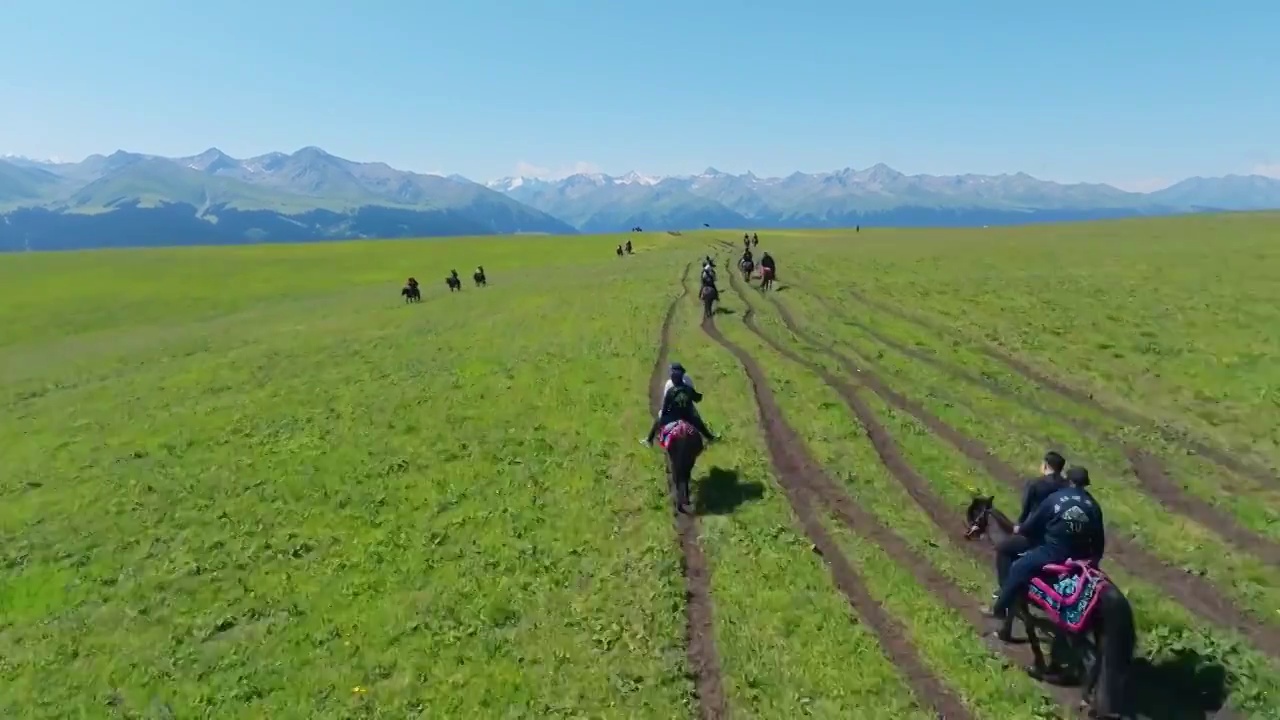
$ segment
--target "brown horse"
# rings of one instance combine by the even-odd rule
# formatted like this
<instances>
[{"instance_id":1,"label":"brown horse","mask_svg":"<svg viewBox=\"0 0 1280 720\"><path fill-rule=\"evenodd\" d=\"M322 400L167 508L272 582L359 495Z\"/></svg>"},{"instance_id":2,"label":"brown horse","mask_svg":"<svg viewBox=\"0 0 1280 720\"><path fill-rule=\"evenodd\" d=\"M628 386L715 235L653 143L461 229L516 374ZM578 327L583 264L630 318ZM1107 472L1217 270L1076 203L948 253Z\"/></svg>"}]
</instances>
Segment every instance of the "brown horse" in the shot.
<instances>
[{"instance_id":1,"label":"brown horse","mask_svg":"<svg viewBox=\"0 0 1280 720\"><path fill-rule=\"evenodd\" d=\"M704 318L710 318L713 314L713 305L718 300L719 296L718 290L714 284L705 284L700 288L699 297L703 304L704 308Z\"/></svg>"},{"instance_id":2,"label":"brown horse","mask_svg":"<svg viewBox=\"0 0 1280 720\"><path fill-rule=\"evenodd\" d=\"M1032 590L1019 594L1012 610L1002 622L1001 635L1006 638L1011 635L1014 618L1022 619L1036 664L1027 672L1038 679L1062 670L1055 657L1047 667L1035 628L1047 630L1053 636L1055 652L1064 644L1083 658L1085 670L1081 704L1090 706L1090 715L1099 718L1123 718L1124 694L1136 644L1136 635L1132 606L1116 585L1098 570L1092 590L1097 593L1091 614L1081 619L1083 625L1073 633L1037 608L1033 611L1031 602ZM994 506L994 497L975 497L966 511L966 540L987 536L994 548L1013 534L1013 522ZM1047 574L1041 576L1040 588L1046 588L1056 579ZM1088 576L1081 576L1080 583L1089 582ZM1096 691L1101 680L1101 692Z\"/></svg>"},{"instance_id":3,"label":"brown horse","mask_svg":"<svg viewBox=\"0 0 1280 720\"><path fill-rule=\"evenodd\" d=\"M771 289L773 285L775 272L774 268L762 265L760 273L761 277L760 290L765 291Z\"/></svg>"},{"instance_id":4,"label":"brown horse","mask_svg":"<svg viewBox=\"0 0 1280 720\"><path fill-rule=\"evenodd\" d=\"M694 511L691 504L691 479L696 461L704 448L702 436L693 425L680 419L661 428L659 434L659 443L667 454L669 474L676 491L676 510L681 513L690 514Z\"/></svg>"}]
</instances>

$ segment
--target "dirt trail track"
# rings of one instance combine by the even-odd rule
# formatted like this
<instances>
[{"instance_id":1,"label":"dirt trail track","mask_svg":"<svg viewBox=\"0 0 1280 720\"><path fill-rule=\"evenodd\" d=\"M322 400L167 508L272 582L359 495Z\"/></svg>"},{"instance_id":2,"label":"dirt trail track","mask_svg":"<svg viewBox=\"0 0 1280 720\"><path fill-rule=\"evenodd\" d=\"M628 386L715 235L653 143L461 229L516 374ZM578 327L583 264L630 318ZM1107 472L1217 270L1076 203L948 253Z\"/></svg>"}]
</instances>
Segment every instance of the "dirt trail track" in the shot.
<instances>
[{"instance_id":1,"label":"dirt trail track","mask_svg":"<svg viewBox=\"0 0 1280 720\"><path fill-rule=\"evenodd\" d=\"M1132 573L1156 585L1186 608L1213 623L1230 628L1251 639L1258 649L1274 657L1280 657L1280 629L1263 620L1253 618L1237 607L1205 578L1174 568L1126 538L1113 536L1109 543L1109 556ZM769 296L784 323L794 334L840 362L847 372L890 404L912 415L929 429L986 470L994 478L1020 492L1024 479L1015 469L997 458L978 440L967 437L916 402L891 389L877 376L848 357L824 345L798 327L786 307ZM936 525L950 535L955 515L928 488L928 483L905 462L892 439L847 384L834 379L827 371L773 340L754 325L749 310L743 315L747 326L778 352L816 372L848 402L864 426L883 462ZM863 417L869 415L870 425Z\"/></svg>"},{"instance_id":2,"label":"dirt trail track","mask_svg":"<svg viewBox=\"0 0 1280 720\"><path fill-rule=\"evenodd\" d=\"M1182 446L1224 468L1263 483L1274 485L1280 484L1276 471L1241 457L1233 451L1215 446L1171 430L1159 422L1134 411L1105 404L1095 399L1091 393L1072 386L1045 373L998 347L986 342L976 344L980 351L1010 368L1027 379L1051 390L1064 398L1085 406L1120 423L1148 428L1157 432L1168 442ZM847 294L867 306L944 336L955 336L955 331L934 320L905 311L893 305L869 297L854 288L844 288Z\"/></svg>"},{"instance_id":3,"label":"dirt trail track","mask_svg":"<svg viewBox=\"0 0 1280 720\"><path fill-rule=\"evenodd\" d=\"M1075 428L1083 434L1114 446L1123 451L1135 478L1149 493L1169 510L1183 515L1210 529L1240 548L1273 565L1280 566L1280 543L1239 524L1231 514L1184 490L1170 477L1158 459L1146 452L1107 437L1086 421L1046 409L1033 401L996 384L985 378L948 364L929 354L902 344L853 319L840 318L883 345L1014 402L1034 413L1055 419ZM855 364L849 357L841 356L810 337L806 340L851 369ZM824 299L807 290L833 317L842 315ZM869 387L895 405L900 404L867 382ZM781 313L788 313L785 307L775 301ZM871 368L861 367L863 373Z\"/></svg>"},{"instance_id":4,"label":"dirt trail track","mask_svg":"<svg viewBox=\"0 0 1280 720\"><path fill-rule=\"evenodd\" d=\"M903 628L892 619L866 589L859 576L825 528L813 504L814 486L822 481L814 477L819 471L811 460L799 454L799 439L782 417L758 367L742 350L725 339L715 327L713 317L703 320L703 330L714 340L739 359L752 381L769 456L779 481L804 531L829 567L836 585L845 596L856 614L874 631L882 648L891 661L901 670L921 703L932 708L943 718L972 718L960 699L926 667Z\"/></svg>"},{"instance_id":5,"label":"dirt trail track","mask_svg":"<svg viewBox=\"0 0 1280 720\"><path fill-rule=\"evenodd\" d=\"M813 499L820 499L843 525L876 544L901 567L911 572L915 580L980 631L988 624L974 599L941 573L875 516L855 503L841 487L827 475L808 453L803 442L786 421L758 364L744 350L720 335L713 318L703 321L702 330L737 358L751 380L768 452L777 477L805 531L831 566L838 585L856 611L874 628L892 660L901 668L921 667L914 649L877 603L863 591L851 596L847 588L862 588L856 574L838 548L831 548L829 537L814 515ZM909 678L935 690L921 690L921 685L913 684L922 698L940 692L939 701L954 700L954 696L922 668L918 671L907 670ZM1012 646L986 639L987 646L1019 664L1030 663L1030 649L1022 645ZM1065 710L1074 707L1078 698L1069 690L1047 685L1044 689ZM865 605L874 608L873 615L862 611ZM951 715L944 712L944 717L963 717L968 715Z\"/></svg>"},{"instance_id":6,"label":"dirt trail track","mask_svg":"<svg viewBox=\"0 0 1280 720\"><path fill-rule=\"evenodd\" d=\"M700 717L707 720L729 717L715 637L712 601L710 595L710 569L699 542L699 526L694 516L676 512L675 528L682 555L685 584L687 656L694 679ZM687 280L691 265L686 265L681 278L681 292L668 308L661 327L659 350L650 378L650 393L652 412L656 414L660 408L670 345L671 326L679 303L687 296ZM674 494L668 468L668 489Z\"/></svg>"}]
</instances>

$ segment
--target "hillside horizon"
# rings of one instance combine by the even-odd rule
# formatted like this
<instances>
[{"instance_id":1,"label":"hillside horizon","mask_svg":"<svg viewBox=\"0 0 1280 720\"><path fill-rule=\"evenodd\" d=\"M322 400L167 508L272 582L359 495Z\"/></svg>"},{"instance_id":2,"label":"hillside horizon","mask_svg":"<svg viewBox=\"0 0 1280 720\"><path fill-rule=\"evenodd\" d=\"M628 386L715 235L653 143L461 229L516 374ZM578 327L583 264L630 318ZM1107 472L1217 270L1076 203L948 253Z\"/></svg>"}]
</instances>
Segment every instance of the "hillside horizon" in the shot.
<instances>
[{"instance_id":1,"label":"hillside horizon","mask_svg":"<svg viewBox=\"0 0 1280 720\"><path fill-rule=\"evenodd\" d=\"M1217 211L1280 209L1280 179L1259 175L1196 176L1150 192L1127 191L1105 183L1058 183L1024 173L940 175L903 173L881 162L868 167L764 177L748 172L734 175L711 167L696 175L576 173L556 180L517 175L481 183L463 176L403 171L382 162L354 162L309 145L292 153L274 152L238 159L214 147L191 156L171 157L118 150L108 155L93 154L78 162L52 162L12 156L0 157L0 250L310 241L380 237L434 237L454 235L610 233L640 227L656 230L685 230L703 227L828 228L859 225L917 227L1003 225Z\"/></svg>"}]
</instances>

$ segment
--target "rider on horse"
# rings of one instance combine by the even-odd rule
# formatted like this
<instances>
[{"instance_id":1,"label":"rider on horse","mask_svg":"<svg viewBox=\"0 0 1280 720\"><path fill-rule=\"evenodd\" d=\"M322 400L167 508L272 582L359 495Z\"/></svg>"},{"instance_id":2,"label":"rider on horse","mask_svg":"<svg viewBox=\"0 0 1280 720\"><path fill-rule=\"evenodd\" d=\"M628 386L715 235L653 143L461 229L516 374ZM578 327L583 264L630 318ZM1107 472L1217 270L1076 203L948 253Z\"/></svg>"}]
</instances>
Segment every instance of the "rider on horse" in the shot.
<instances>
[{"instance_id":1,"label":"rider on horse","mask_svg":"<svg viewBox=\"0 0 1280 720\"><path fill-rule=\"evenodd\" d=\"M705 425L694 404L702 400L703 396L694 389L692 382L685 374L683 366L679 363L671 363L670 376L665 387L661 409L644 441L645 444L651 444L655 435L659 429L671 423L683 420L691 425L709 441L715 441L715 437Z\"/></svg>"},{"instance_id":2,"label":"rider on horse","mask_svg":"<svg viewBox=\"0 0 1280 720\"><path fill-rule=\"evenodd\" d=\"M708 264L703 267L701 275L701 282L702 286L715 286L716 280L716 273L712 265Z\"/></svg>"},{"instance_id":3,"label":"rider on horse","mask_svg":"<svg viewBox=\"0 0 1280 720\"><path fill-rule=\"evenodd\" d=\"M1046 498L1023 524L1015 526L1014 532L1029 538L1043 537L1043 543L1031 549L1011 566L990 614L1001 618L1009 611L1018 595L1027 591L1028 584L1046 564L1065 562L1069 559L1088 561L1096 567L1102 557L1105 547L1105 537L1102 508L1085 488L1091 483L1086 468L1073 467L1065 474L1070 487L1061 489Z\"/></svg>"},{"instance_id":4,"label":"rider on horse","mask_svg":"<svg viewBox=\"0 0 1280 720\"><path fill-rule=\"evenodd\" d=\"M1044 457L1040 469L1040 476L1028 480L1024 488L1022 509L1014 524L1023 524L1046 498L1068 485L1062 474L1066 464L1065 458L1057 451L1048 451ZM996 566L998 583L1002 586L1007 577L1009 569L1019 556L1033 548L1033 539L1021 534L1014 534L996 547ZM992 596L993 602L999 594L998 590Z\"/></svg>"},{"instance_id":5,"label":"rider on horse","mask_svg":"<svg viewBox=\"0 0 1280 720\"><path fill-rule=\"evenodd\" d=\"M776 274L776 269L775 262L772 256L767 251L762 253L760 264L762 268L767 268L772 273Z\"/></svg>"}]
</instances>

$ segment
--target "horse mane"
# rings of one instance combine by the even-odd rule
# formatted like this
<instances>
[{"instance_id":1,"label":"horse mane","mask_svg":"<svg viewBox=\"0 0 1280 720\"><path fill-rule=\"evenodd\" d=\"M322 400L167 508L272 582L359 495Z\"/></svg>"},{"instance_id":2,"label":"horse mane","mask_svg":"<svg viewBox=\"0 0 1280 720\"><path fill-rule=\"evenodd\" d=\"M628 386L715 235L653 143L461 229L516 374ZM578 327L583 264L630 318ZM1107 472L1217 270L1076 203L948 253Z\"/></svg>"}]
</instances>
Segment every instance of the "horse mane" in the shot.
<instances>
[{"instance_id":1,"label":"horse mane","mask_svg":"<svg viewBox=\"0 0 1280 720\"><path fill-rule=\"evenodd\" d=\"M990 508L990 518L1000 524L1005 531L1011 533L1015 523L1006 515L1000 510L993 503Z\"/></svg>"}]
</instances>

